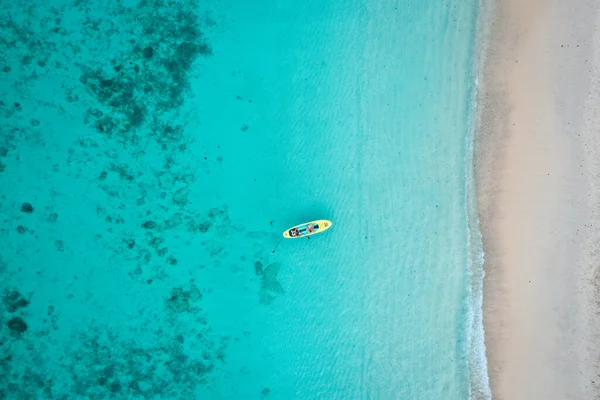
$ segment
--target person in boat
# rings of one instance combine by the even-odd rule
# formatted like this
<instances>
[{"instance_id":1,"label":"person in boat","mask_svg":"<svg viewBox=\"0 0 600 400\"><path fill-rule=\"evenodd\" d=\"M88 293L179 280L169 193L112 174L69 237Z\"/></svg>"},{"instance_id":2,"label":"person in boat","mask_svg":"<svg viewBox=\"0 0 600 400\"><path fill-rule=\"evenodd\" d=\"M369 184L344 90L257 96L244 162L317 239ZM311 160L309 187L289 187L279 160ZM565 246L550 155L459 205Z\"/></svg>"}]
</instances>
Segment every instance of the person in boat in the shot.
<instances>
[{"instance_id":1,"label":"person in boat","mask_svg":"<svg viewBox=\"0 0 600 400\"><path fill-rule=\"evenodd\" d=\"M300 235L300 233L297 227L295 227L290 230L290 236L292 237L296 237Z\"/></svg>"},{"instance_id":2,"label":"person in boat","mask_svg":"<svg viewBox=\"0 0 600 400\"><path fill-rule=\"evenodd\" d=\"M306 228L308 233L314 233L315 229L313 224L311 223L309 223Z\"/></svg>"}]
</instances>

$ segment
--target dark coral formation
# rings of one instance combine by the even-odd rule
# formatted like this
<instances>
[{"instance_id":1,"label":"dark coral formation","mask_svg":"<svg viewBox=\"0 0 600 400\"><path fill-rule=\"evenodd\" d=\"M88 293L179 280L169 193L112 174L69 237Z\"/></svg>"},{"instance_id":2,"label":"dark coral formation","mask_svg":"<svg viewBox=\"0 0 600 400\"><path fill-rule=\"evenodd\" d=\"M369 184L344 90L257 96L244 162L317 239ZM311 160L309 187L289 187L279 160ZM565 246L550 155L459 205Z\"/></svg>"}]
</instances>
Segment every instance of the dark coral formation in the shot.
<instances>
[{"instance_id":1,"label":"dark coral formation","mask_svg":"<svg viewBox=\"0 0 600 400\"><path fill-rule=\"evenodd\" d=\"M66 11L55 7L44 21L37 20L35 6L22 11L26 22L16 23L7 18L0 21L4 33L0 45L16 47L11 53L19 60L7 60L3 70L9 80L23 73L23 87L46 74L79 75L80 80L59 82L69 106L67 111L58 103L52 105L59 114L77 110L93 134L74 140L68 153L68 172L96 183L110 199L104 210L98 210L99 222L107 229L93 236L124 263L136 289L160 290L170 277L187 271L183 267L198 268L196 262L179 256L178 250L182 245L179 233L201 239L207 268L211 268L227 255L227 248L223 241L242 228L230 223L227 205L207 210L193 207L189 188L197 180L195 164L182 162L182 155L196 138L186 130L186 120L181 115L193 65L211 55L212 50L202 29L215 25L214 20L198 18L198 3L194 0L170 2L143 0L130 7L121 2L106 4L103 16L83 1L68 6L69 13L79 7L84 20L73 33L59 21ZM42 319L56 329L62 312L50 304L34 322L16 315L29 303L19 292L7 294L4 304L10 319L0 334L0 398L9 394L20 398L194 398L195 390L209 381L210 375L225 358L226 340L214 333L200 307L203 295L194 283L173 288L150 324L140 327L156 337L145 345L125 337L131 332L106 333L90 325L97 332L74 337L70 351L55 361L43 374L10 360L13 343L24 344L18 350L31 355L30 366L49 366L41 361L32 338L51 336L48 327L39 328ZM34 95L0 101L0 116L6 122L0 128L0 157L17 156L18 140L44 145L36 132L45 132L49 121L36 111ZM66 394L52 371L72 373ZM60 222L53 206L48 204L41 215L50 223ZM80 291L68 290L57 297L85 301ZM108 42L117 38L119 47L103 53L101 38ZM216 167L224 157L206 152L210 160L202 164ZM51 235L56 250L71 252L72 248ZM157 148L160 159L156 169L147 168ZM23 213L38 213L43 210L31 206L22 208ZM51 170L62 173L67 167L56 163ZM181 327L189 319L194 320L191 329ZM22 225L17 232L36 234ZM139 209L135 217L128 217L137 205ZM84 65L95 56L98 63ZM36 29L29 27L27 21L35 23ZM94 167L88 177L90 161ZM6 227L13 231L16 224ZM56 254L64 259L67 254Z\"/></svg>"},{"instance_id":2,"label":"dark coral formation","mask_svg":"<svg viewBox=\"0 0 600 400\"><path fill-rule=\"evenodd\" d=\"M176 258L171 255L169 255L166 260L169 265L176 265L178 262Z\"/></svg>"},{"instance_id":3,"label":"dark coral formation","mask_svg":"<svg viewBox=\"0 0 600 400\"><path fill-rule=\"evenodd\" d=\"M194 398L200 388L211 383L211 373L224 363L228 339L213 334L199 308L195 309L194 321L185 322L189 315L179 318L182 313L192 312L191 308L185 306L181 309L169 313L169 318L157 327L147 324L144 328L146 337L150 336L149 340L141 340L124 332L112 332L103 327L88 326L87 330L74 337L64 356L53 360L52 367L44 372L33 366L42 364L43 351L32 341L28 342L25 334L28 330L27 324L19 317L11 318L6 325L12 334L0 337L0 398L69 398L73 397L94 399L107 398ZM199 300L201 296L192 284L189 290L174 290L175 296L191 303ZM50 319L57 313L51 305L46 313ZM48 331L39 331L38 337L48 335ZM24 347L16 347L21 342Z\"/></svg>"},{"instance_id":4,"label":"dark coral formation","mask_svg":"<svg viewBox=\"0 0 600 400\"><path fill-rule=\"evenodd\" d=\"M132 133L146 123L152 127L151 135L165 148L180 140L182 135L182 127L168 123L162 118L164 114L181 106L184 100L184 95L189 86L188 75L196 59L201 56L210 56L212 51L200 26L200 20L196 14L196 1L188 0L175 7L163 7L162 1L143 1L135 8L122 7L118 12L123 20L135 20L136 41L131 43L131 48L113 59L106 65L91 66L81 74L80 80L97 99L104 111L97 109L89 110L86 118L89 122L93 117L96 129L99 133L127 141L132 138Z\"/></svg>"},{"instance_id":5,"label":"dark coral formation","mask_svg":"<svg viewBox=\"0 0 600 400\"><path fill-rule=\"evenodd\" d=\"M31 21L23 22L13 18L8 8L10 3L3 3L3 12L0 21L0 50L3 55L3 61L6 65L2 69L4 87L10 88L16 98L0 100L0 117L3 122L0 131L0 157L7 157L7 153L17 157L17 147L20 142L43 143L43 139L39 132L44 123L36 118L32 118L32 109L28 91L28 86L48 71L48 59L54 54L62 54L56 49L60 46L53 40L49 40L48 36L38 34L36 28L40 25L39 20L33 27ZM0 160L0 169L5 168L6 164ZM49 37L54 34L49 30ZM23 15L28 13L23 9ZM43 31L48 27L44 26ZM54 25L55 21L50 24Z\"/></svg>"},{"instance_id":6,"label":"dark coral formation","mask_svg":"<svg viewBox=\"0 0 600 400\"><path fill-rule=\"evenodd\" d=\"M0 172L4 172L6 166L5 165L1 160L3 158L7 156L8 154L8 149L4 146L0 145Z\"/></svg>"},{"instance_id":7,"label":"dark coral formation","mask_svg":"<svg viewBox=\"0 0 600 400\"><path fill-rule=\"evenodd\" d=\"M0 399L36 399L40 398L47 399L54 399L52 391L53 380L46 374L30 367L25 369L17 382L8 375L10 369L7 367L14 361L12 355L6 356L2 355L0 359Z\"/></svg>"},{"instance_id":8,"label":"dark coral formation","mask_svg":"<svg viewBox=\"0 0 600 400\"><path fill-rule=\"evenodd\" d=\"M128 275L140 282L146 283L150 279L162 279L171 273L166 268L180 265L180 260L169 249L166 244L176 238L178 234L169 231L180 229L186 229L188 233L203 234L212 231L217 234L226 235L233 230L241 229L233 226L230 221L227 204L220 207L214 207L203 213L195 212L187 207L187 186L171 194L171 204L178 206L179 210L160 222L150 219L141 222L139 226L144 230L144 240L135 241L129 233L121 238L119 246L114 250L116 254L123 254L130 261L134 260L137 264ZM207 254L211 257L225 256L224 247L216 244ZM104 208L98 207L96 212L108 222L114 222L113 218L108 216ZM146 210L145 215L150 216L153 212ZM253 238L264 238L264 233ZM156 261L155 256L161 257L161 261ZM169 198L165 195L165 200Z\"/></svg>"},{"instance_id":9,"label":"dark coral formation","mask_svg":"<svg viewBox=\"0 0 600 400\"><path fill-rule=\"evenodd\" d=\"M184 187L176 191L172 196L172 201L177 205L182 207L186 205L188 201L188 188Z\"/></svg>"},{"instance_id":10,"label":"dark coral formation","mask_svg":"<svg viewBox=\"0 0 600 400\"><path fill-rule=\"evenodd\" d=\"M254 264L255 271L255 275L262 275L263 273L263 266L262 262L258 261L257 260Z\"/></svg>"},{"instance_id":11,"label":"dark coral formation","mask_svg":"<svg viewBox=\"0 0 600 400\"><path fill-rule=\"evenodd\" d=\"M202 295L197 287L192 283L187 291L180 287L173 288L170 297L166 301L167 309L172 313L191 313L198 312L200 309L195 304L202 299Z\"/></svg>"},{"instance_id":12,"label":"dark coral formation","mask_svg":"<svg viewBox=\"0 0 600 400\"><path fill-rule=\"evenodd\" d=\"M55 243L55 247L57 251L62 252L64 251L64 242L61 240L56 240Z\"/></svg>"},{"instance_id":13,"label":"dark coral formation","mask_svg":"<svg viewBox=\"0 0 600 400\"><path fill-rule=\"evenodd\" d=\"M32 213L34 210L33 206L29 203L25 202L26 203L22 203L21 208L21 212L26 213Z\"/></svg>"},{"instance_id":14,"label":"dark coral formation","mask_svg":"<svg viewBox=\"0 0 600 400\"><path fill-rule=\"evenodd\" d=\"M156 222L152 221L145 221L142 225L143 228L148 229L152 229L156 228L157 225Z\"/></svg>"},{"instance_id":15,"label":"dark coral formation","mask_svg":"<svg viewBox=\"0 0 600 400\"><path fill-rule=\"evenodd\" d=\"M223 340L215 341L199 333L190 339L179 333L158 335L151 345L145 346L133 341L123 341L116 334L97 332L91 334L83 335L72 355L73 362L69 366L72 375L71 390L73 394L88 398L194 398L194 391L200 386L208 383L209 375L222 361L221 357L227 343ZM206 350L200 354L188 351L190 347L200 346ZM189 339L190 346L185 345Z\"/></svg>"},{"instance_id":16,"label":"dark coral formation","mask_svg":"<svg viewBox=\"0 0 600 400\"><path fill-rule=\"evenodd\" d=\"M18 317L12 317L7 323L8 328L12 331L16 333L23 333L27 331L28 327L24 320L22 318Z\"/></svg>"},{"instance_id":17,"label":"dark coral formation","mask_svg":"<svg viewBox=\"0 0 600 400\"><path fill-rule=\"evenodd\" d=\"M4 295L2 299L4 305L6 309L9 313L13 313L17 311L21 308L24 308L28 306L29 302L22 294L15 290L7 291Z\"/></svg>"},{"instance_id":18,"label":"dark coral formation","mask_svg":"<svg viewBox=\"0 0 600 400\"><path fill-rule=\"evenodd\" d=\"M231 230L230 219L228 213L228 205L224 205L221 207L215 207L208 210L206 217L201 217L202 219L198 221L199 217L192 219L188 224L188 230L191 232L207 233L211 228L215 227L219 231Z\"/></svg>"}]
</instances>

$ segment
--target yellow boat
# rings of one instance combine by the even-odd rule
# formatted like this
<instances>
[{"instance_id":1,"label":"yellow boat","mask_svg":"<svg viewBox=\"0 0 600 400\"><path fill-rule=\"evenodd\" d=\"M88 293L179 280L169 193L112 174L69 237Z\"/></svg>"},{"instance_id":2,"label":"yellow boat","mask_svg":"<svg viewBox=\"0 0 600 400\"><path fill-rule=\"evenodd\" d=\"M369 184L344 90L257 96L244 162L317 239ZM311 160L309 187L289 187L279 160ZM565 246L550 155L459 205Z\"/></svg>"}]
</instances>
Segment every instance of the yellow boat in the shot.
<instances>
[{"instance_id":1,"label":"yellow boat","mask_svg":"<svg viewBox=\"0 0 600 400\"><path fill-rule=\"evenodd\" d=\"M291 239L297 238L301 238L309 236L323 232L328 229L332 226L332 222L328 220L317 220L294 226L283 232L283 237Z\"/></svg>"}]
</instances>

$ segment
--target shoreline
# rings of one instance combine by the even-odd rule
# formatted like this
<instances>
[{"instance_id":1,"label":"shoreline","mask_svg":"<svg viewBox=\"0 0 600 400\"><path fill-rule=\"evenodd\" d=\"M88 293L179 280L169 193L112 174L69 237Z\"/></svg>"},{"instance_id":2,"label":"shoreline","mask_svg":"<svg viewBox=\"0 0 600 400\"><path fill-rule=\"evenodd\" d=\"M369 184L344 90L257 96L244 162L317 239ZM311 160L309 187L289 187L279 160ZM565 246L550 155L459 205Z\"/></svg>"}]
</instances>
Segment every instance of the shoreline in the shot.
<instances>
[{"instance_id":1,"label":"shoreline","mask_svg":"<svg viewBox=\"0 0 600 400\"><path fill-rule=\"evenodd\" d=\"M489 382L494 399L591 399L600 397L600 381L597 377L598 353L597 289L594 283L596 261L593 246L598 236L599 216L591 201L600 192L595 181L599 170L598 141L592 134L600 125L595 116L600 99L589 97L592 75L599 76L600 58L594 53L600 44L596 7L579 0L570 3L508 0L497 0L483 8L478 31L479 53L474 171L477 206L484 251L483 324Z\"/></svg>"}]
</instances>

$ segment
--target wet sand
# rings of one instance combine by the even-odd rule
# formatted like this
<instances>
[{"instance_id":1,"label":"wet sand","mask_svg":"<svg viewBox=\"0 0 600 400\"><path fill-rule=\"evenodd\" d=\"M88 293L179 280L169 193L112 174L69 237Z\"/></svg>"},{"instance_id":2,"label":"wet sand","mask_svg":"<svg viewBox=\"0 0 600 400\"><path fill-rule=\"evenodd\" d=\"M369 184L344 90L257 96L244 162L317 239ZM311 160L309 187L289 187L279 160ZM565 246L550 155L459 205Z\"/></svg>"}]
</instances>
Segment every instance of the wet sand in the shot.
<instances>
[{"instance_id":1,"label":"wet sand","mask_svg":"<svg viewBox=\"0 0 600 400\"><path fill-rule=\"evenodd\" d=\"M600 39L598 6L591 1L498 0L494 4L486 34L487 45L481 67L478 100L479 117L476 156L476 174L480 217L485 253L485 273L483 309L489 376L494 399L599 399L598 352L598 292L596 288L598 259L594 246L599 247L599 174L600 101L598 95Z\"/></svg>"}]
</instances>

